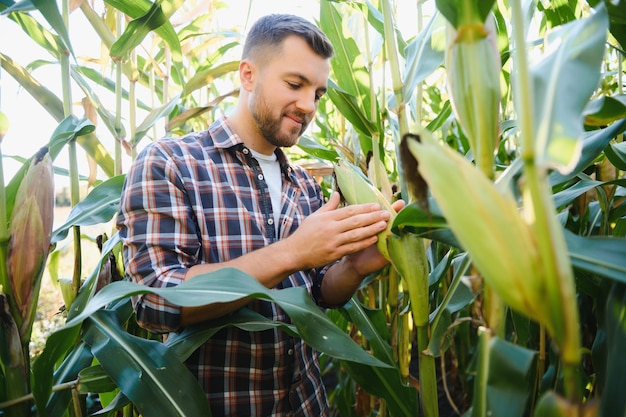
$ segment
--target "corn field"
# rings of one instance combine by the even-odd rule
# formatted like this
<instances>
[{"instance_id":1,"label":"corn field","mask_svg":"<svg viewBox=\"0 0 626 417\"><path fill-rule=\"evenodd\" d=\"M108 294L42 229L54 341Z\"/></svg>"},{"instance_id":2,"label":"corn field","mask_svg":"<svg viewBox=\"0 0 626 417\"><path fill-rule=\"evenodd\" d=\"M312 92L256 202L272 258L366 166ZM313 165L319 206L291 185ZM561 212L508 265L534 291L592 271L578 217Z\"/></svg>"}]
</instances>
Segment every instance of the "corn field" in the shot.
<instances>
[{"instance_id":1,"label":"corn field","mask_svg":"<svg viewBox=\"0 0 626 417\"><path fill-rule=\"evenodd\" d=\"M338 189L347 204L375 201L392 211L390 204L399 198L406 202L376 243L391 264L368 279L347 304L338 310L320 311L303 288L269 290L241 271L223 269L173 288L147 288L125 280L118 234L86 236L80 228L110 222L116 215L126 168L145 143L202 129L233 106L238 93L236 77L243 27L224 27L217 17L225 11L249 15L253 2L149 0L131 2L118 0L0 0L0 24L17 26L40 58L26 63L6 54L4 38L0 44L0 83L10 76L57 124L33 155L2 155L2 147L14 138L5 108L0 115L0 416L211 416L205 395L183 363L198 346L226 325L257 330L276 328L296 334L321 353L331 406L336 416L536 416L626 416L626 203L626 78L626 0L501 1L441 0L318 0L314 19L335 45L328 94L321 100L315 122L289 155L318 178L326 195ZM187 328L165 340L137 326L129 297L151 291L182 307L257 296L275 302L290 316L291 324L270 322L243 309L230 316ZM32 330L44 271L58 278L58 253L71 243L72 276L57 279L65 305L63 324L49 335L42 353L31 355ZM69 183L72 211L53 228L55 172ZM70 24L79 14L101 44L86 57L73 49L83 35ZM97 240L102 256L93 271L83 267L81 247ZM38 78L44 67L57 67L59 94ZM22 164L11 178L4 178L3 160Z\"/></svg>"}]
</instances>

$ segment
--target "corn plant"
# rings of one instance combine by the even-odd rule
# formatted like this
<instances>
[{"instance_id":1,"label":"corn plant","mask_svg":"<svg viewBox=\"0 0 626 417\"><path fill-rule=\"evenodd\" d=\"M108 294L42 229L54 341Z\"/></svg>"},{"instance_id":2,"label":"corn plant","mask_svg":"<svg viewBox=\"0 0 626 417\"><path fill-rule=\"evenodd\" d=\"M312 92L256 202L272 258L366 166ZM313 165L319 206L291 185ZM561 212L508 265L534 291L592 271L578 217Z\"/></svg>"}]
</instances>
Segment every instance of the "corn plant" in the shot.
<instances>
[{"instance_id":1,"label":"corn plant","mask_svg":"<svg viewBox=\"0 0 626 417\"><path fill-rule=\"evenodd\" d=\"M329 388L330 402L340 415L577 415L624 416L624 371L620 355L626 345L624 326L626 195L624 191L626 108L622 63L626 37L623 1L541 2L530 4L452 0L418 2L407 9L403 0L337 2L321 0L317 20L335 46L328 98L321 101L315 128L302 139L292 159L320 170L325 193L339 186L348 204L371 198L392 211L388 203L400 197L407 203L379 238L378 245L391 265L368 279L343 309L321 313L303 290L268 291L246 275L228 270L169 289L150 289L123 281L100 285L124 270L119 261L119 238L114 234L103 242L100 263L87 273L81 264L82 226L108 222L116 213L126 164L145 141L205 128L215 113L227 110L237 89L232 76L238 64L230 52L239 45L238 37L217 27L212 15L222 4L210 0L199 14L198 3L173 0L140 3L112 0L74 3L0 0L1 24L17 24L42 51L42 60L24 65L0 51L1 71L17 80L59 123L47 144L48 156L31 158L5 188L0 180L0 265L2 314L0 411L6 415L41 416L85 415L86 397L98 397L104 413L122 412L126 415L209 415L205 397L183 363L196 347L225 325L257 330L275 327L299 336L322 353L326 372L335 374L337 385ZM165 341L136 327L128 296L153 291L177 304L189 306L253 296L275 301L291 316L292 324L268 322L244 309L231 317L189 328ZM69 237L74 242L73 273L65 292L67 323L48 337L44 351L30 365L28 347L43 258ZM49 217L36 212L46 205L21 189L33 168L47 173L61 151L69 153L73 210L48 239ZM70 13L81 13L101 40L103 53L93 50L93 65L74 56ZM51 62L61 67L62 97L58 97L39 82L36 69ZM82 148L106 178L98 179L95 169L82 179L77 173L78 148ZM412 31L399 29L411 9ZM0 109L0 146L7 128ZM26 254L17 246L26 242L38 250ZM89 183L89 194L78 195L80 181ZM74 116L80 100L85 118ZM324 174L335 164L336 179Z\"/></svg>"}]
</instances>

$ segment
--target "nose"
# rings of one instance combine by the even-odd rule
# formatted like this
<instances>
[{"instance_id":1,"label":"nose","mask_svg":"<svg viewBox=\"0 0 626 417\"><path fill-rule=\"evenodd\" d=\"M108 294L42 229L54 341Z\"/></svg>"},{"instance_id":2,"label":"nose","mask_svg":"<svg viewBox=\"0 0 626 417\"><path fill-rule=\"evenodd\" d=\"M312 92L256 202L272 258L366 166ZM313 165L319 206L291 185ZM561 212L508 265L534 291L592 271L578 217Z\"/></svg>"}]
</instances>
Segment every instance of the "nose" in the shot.
<instances>
[{"instance_id":1,"label":"nose","mask_svg":"<svg viewBox=\"0 0 626 417\"><path fill-rule=\"evenodd\" d=\"M317 103L316 94L315 90L311 91L307 89L302 89L308 91L304 91L300 94L296 103L297 110L303 113L308 114L315 112L317 108Z\"/></svg>"}]
</instances>

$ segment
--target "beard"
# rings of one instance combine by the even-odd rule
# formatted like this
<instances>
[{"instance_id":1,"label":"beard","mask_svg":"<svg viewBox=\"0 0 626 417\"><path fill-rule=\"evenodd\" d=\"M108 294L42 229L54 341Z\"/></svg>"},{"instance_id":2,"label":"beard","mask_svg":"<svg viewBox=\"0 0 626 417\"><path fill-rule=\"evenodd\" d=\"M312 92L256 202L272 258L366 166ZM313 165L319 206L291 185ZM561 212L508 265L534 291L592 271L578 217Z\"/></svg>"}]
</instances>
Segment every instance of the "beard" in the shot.
<instances>
[{"instance_id":1,"label":"beard","mask_svg":"<svg viewBox=\"0 0 626 417\"><path fill-rule=\"evenodd\" d=\"M274 116L271 108L264 98L265 96L261 87L258 87L249 106L250 112L257 125L260 134L272 145L278 147L290 147L296 144L310 123L310 119L304 113L296 111L282 111L278 117ZM289 115L303 121L301 127L293 127L288 131L283 131L282 126L283 119Z\"/></svg>"}]
</instances>

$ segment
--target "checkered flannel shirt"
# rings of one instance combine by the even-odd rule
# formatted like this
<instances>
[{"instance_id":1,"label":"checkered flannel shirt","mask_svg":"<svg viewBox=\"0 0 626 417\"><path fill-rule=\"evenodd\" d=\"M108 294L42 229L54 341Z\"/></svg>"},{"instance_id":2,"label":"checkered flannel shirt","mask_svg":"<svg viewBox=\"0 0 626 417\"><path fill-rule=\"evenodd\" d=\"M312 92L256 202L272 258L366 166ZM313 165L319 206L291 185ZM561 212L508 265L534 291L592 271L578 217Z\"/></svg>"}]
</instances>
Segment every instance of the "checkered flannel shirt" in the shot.
<instances>
[{"instance_id":1,"label":"checkered flannel shirt","mask_svg":"<svg viewBox=\"0 0 626 417\"><path fill-rule=\"evenodd\" d=\"M123 243L127 276L136 282L153 287L169 287L181 284L188 268L200 263L217 263L227 261L268 245L293 233L301 222L324 204L319 186L305 170L289 163L281 149L276 150L283 177L282 204L279 227L275 228L269 191L258 163L223 118L213 123L208 130L181 138L162 139L149 144L140 154L128 172L117 222ZM234 327L227 327L211 338L188 359L187 366L198 379L207 396L213 416L262 416L285 415L318 417L328 414L326 395L320 374L319 355L299 339L278 330L247 332ZM141 325L154 331L165 332L180 330L180 308L154 295L142 295L133 300L138 320ZM324 268L317 270L301 271L286 278L277 288L303 287L313 294L313 285L320 282ZM272 320L290 322L283 310L273 303L256 300L247 306Z\"/></svg>"}]
</instances>

